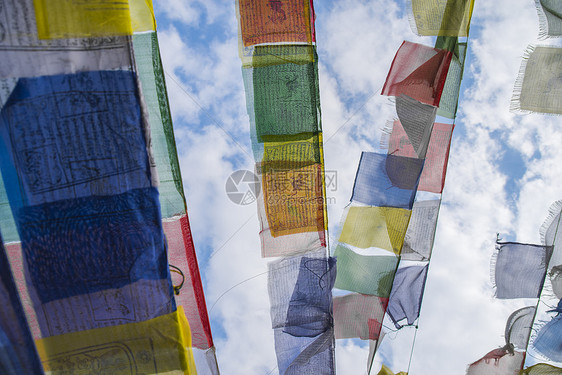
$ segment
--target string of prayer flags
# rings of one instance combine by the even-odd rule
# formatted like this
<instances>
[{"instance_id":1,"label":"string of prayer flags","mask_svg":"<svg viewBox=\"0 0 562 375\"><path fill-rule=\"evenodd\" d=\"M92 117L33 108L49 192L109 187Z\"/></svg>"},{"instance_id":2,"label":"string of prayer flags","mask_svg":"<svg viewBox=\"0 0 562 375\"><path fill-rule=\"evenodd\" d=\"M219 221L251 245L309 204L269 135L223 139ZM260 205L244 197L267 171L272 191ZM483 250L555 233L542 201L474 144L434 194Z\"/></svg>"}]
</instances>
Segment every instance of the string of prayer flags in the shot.
<instances>
[{"instance_id":1,"label":"string of prayer flags","mask_svg":"<svg viewBox=\"0 0 562 375\"><path fill-rule=\"evenodd\" d=\"M538 13L539 21L539 38L544 39L552 37L562 37L562 5L559 1L553 0L535 0L535 5Z\"/></svg>"},{"instance_id":2,"label":"string of prayer flags","mask_svg":"<svg viewBox=\"0 0 562 375\"><path fill-rule=\"evenodd\" d=\"M124 327L176 313L189 319L194 340L184 341L185 331L171 330L169 337L190 351L197 350L197 365L205 373L218 374L208 317L187 214L156 34L152 4L149 0L75 2L67 0L22 0L5 2L0 8L3 34L0 101L3 106L0 116L0 164L4 180L0 190L1 228L14 243L10 243L10 264L23 266L18 294L34 306L27 313L36 338L59 337L104 329L108 341ZM191 365L171 371L195 372ZM175 310L178 304L189 306L186 310ZM154 350L169 351L168 346ZM145 367L147 373L156 372Z\"/></svg>"},{"instance_id":3,"label":"string of prayer flags","mask_svg":"<svg viewBox=\"0 0 562 375\"><path fill-rule=\"evenodd\" d=\"M388 298L382 298L375 296L352 293L344 296L334 297L333 301L334 307L334 326L336 339L355 338L374 340L378 340L381 329L385 311L388 304Z\"/></svg>"},{"instance_id":4,"label":"string of prayer flags","mask_svg":"<svg viewBox=\"0 0 562 375\"><path fill-rule=\"evenodd\" d=\"M486 354L484 357L469 365L467 370L466 375L517 375L523 366L525 356L525 352L514 351L510 348L501 348L499 349L495 349Z\"/></svg>"},{"instance_id":5,"label":"string of prayer flags","mask_svg":"<svg viewBox=\"0 0 562 375\"><path fill-rule=\"evenodd\" d=\"M558 375L562 373L562 368L557 367L544 363L538 363L521 371L518 375Z\"/></svg>"},{"instance_id":6,"label":"string of prayer flags","mask_svg":"<svg viewBox=\"0 0 562 375\"><path fill-rule=\"evenodd\" d=\"M331 374L335 372L334 357L334 337L331 290L335 279L335 260L327 256L327 222L318 77L318 61L315 48L313 4L311 0L276 0L267 2L252 0L236 0L239 25L239 44L253 152L256 163L256 174L260 180L263 194L257 198L262 257L285 256L286 258L270 263L268 283L278 367L280 374Z\"/></svg>"},{"instance_id":7,"label":"string of prayer flags","mask_svg":"<svg viewBox=\"0 0 562 375\"><path fill-rule=\"evenodd\" d=\"M173 130L163 70L156 31L133 35L133 48L138 77L142 90L143 102L146 106L150 127L151 162L155 164L158 178L158 187L163 229L167 240L167 250L176 305L181 305L190 325L195 363L199 373L219 374L202 283L190 228Z\"/></svg>"},{"instance_id":8,"label":"string of prayer flags","mask_svg":"<svg viewBox=\"0 0 562 375\"><path fill-rule=\"evenodd\" d=\"M473 8L474 4L474 0L449 0L445 1L433 0L428 1L416 0L411 0L412 12L410 16L410 24L414 33L423 36L443 36L468 37Z\"/></svg>"},{"instance_id":9,"label":"string of prayer flags","mask_svg":"<svg viewBox=\"0 0 562 375\"><path fill-rule=\"evenodd\" d=\"M85 371L94 371L104 373L121 374L135 369L138 373L154 374L159 373L182 374L188 375L196 374L191 346L189 325L180 305L177 311L147 321L81 331L42 339L37 341L37 348L45 369L49 373L64 373L79 368Z\"/></svg>"},{"instance_id":10,"label":"string of prayer flags","mask_svg":"<svg viewBox=\"0 0 562 375\"><path fill-rule=\"evenodd\" d=\"M533 306L529 306L517 310L512 313L508 319L506 324L505 333L506 344L512 344L516 349L526 350L537 307Z\"/></svg>"},{"instance_id":11,"label":"string of prayer flags","mask_svg":"<svg viewBox=\"0 0 562 375\"><path fill-rule=\"evenodd\" d=\"M411 42L404 41L396 53L382 90L382 95L391 96L395 96L406 95L422 103L428 104L437 107L439 104L452 56L450 51L438 49Z\"/></svg>"},{"instance_id":12,"label":"string of prayer flags","mask_svg":"<svg viewBox=\"0 0 562 375\"><path fill-rule=\"evenodd\" d=\"M400 322L405 318L408 325L413 325L415 321L419 316L421 305L423 292L427 275L428 267L428 263L424 266L413 266L399 267L396 272L392 286L387 312L398 330L405 324Z\"/></svg>"},{"instance_id":13,"label":"string of prayer flags","mask_svg":"<svg viewBox=\"0 0 562 375\"><path fill-rule=\"evenodd\" d=\"M551 247L510 242L502 243L498 242L496 246L496 251L492 260L492 264L494 268L492 275L492 281L496 288L496 298L502 299L519 298L538 298L542 289L550 256L552 251Z\"/></svg>"},{"instance_id":14,"label":"string of prayer flags","mask_svg":"<svg viewBox=\"0 0 562 375\"><path fill-rule=\"evenodd\" d=\"M514 92L511 103L511 110L518 111L518 110L551 114L562 114L562 81L560 77L562 73L562 48L549 46L534 46L530 45L527 49L515 85Z\"/></svg>"},{"instance_id":15,"label":"string of prayer flags","mask_svg":"<svg viewBox=\"0 0 562 375\"><path fill-rule=\"evenodd\" d=\"M0 240L0 369L4 375L35 374L43 374L43 368L40 362L26 318L24 311L12 273L5 249Z\"/></svg>"},{"instance_id":16,"label":"string of prayer flags","mask_svg":"<svg viewBox=\"0 0 562 375\"><path fill-rule=\"evenodd\" d=\"M369 152L363 152L359 164L352 195L351 201L379 207L392 207L410 209L412 208L419 179L424 164L424 160L415 158L410 158L392 155L388 155Z\"/></svg>"},{"instance_id":17,"label":"string of prayer flags","mask_svg":"<svg viewBox=\"0 0 562 375\"><path fill-rule=\"evenodd\" d=\"M554 312L557 314L547 323L541 327L532 345L536 350L550 360L558 362L562 362L562 301L561 299L556 308L547 312Z\"/></svg>"}]
</instances>

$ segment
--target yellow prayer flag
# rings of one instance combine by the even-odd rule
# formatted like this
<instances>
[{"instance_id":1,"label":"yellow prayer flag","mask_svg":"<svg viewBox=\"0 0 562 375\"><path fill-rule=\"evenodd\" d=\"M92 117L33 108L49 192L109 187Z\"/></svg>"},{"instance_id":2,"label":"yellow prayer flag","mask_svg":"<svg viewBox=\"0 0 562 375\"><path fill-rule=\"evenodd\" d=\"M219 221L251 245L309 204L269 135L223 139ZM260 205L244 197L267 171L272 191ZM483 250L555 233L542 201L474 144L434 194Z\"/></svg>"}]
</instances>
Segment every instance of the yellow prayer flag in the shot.
<instances>
[{"instance_id":1,"label":"yellow prayer flag","mask_svg":"<svg viewBox=\"0 0 562 375\"><path fill-rule=\"evenodd\" d=\"M474 0L411 0L413 16L410 23L414 32L422 36L437 36L468 37L470 24L474 4Z\"/></svg>"},{"instance_id":2,"label":"yellow prayer flag","mask_svg":"<svg viewBox=\"0 0 562 375\"><path fill-rule=\"evenodd\" d=\"M400 254L411 213L411 210L391 207L380 207L367 206L363 207L350 207L341 233L339 241L360 248L378 247L395 253Z\"/></svg>"},{"instance_id":3,"label":"yellow prayer flag","mask_svg":"<svg viewBox=\"0 0 562 375\"><path fill-rule=\"evenodd\" d=\"M36 341L37 349L47 375L61 375L71 372L77 375L85 375L93 372L117 375L142 374L192 375L196 373L193 355L191 347L191 332L182 307L180 305L176 312L158 317L144 322L126 324L70 333L41 339Z\"/></svg>"},{"instance_id":4,"label":"yellow prayer flag","mask_svg":"<svg viewBox=\"0 0 562 375\"><path fill-rule=\"evenodd\" d=\"M130 35L134 32L150 31L156 29L151 0L34 0L34 4L38 35L39 39L76 38Z\"/></svg>"},{"instance_id":5,"label":"yellow prayer flag","mask_svg":"<svg viewBox=\"0 0 562 375\"><path fill-rule=\"evenodd\" d=\"M377 375L408 375L408 373L406 372L401 372L394 374L394 372L388 368L388 367L383 364L381 369Z\"/></svg>"}]
</instances>

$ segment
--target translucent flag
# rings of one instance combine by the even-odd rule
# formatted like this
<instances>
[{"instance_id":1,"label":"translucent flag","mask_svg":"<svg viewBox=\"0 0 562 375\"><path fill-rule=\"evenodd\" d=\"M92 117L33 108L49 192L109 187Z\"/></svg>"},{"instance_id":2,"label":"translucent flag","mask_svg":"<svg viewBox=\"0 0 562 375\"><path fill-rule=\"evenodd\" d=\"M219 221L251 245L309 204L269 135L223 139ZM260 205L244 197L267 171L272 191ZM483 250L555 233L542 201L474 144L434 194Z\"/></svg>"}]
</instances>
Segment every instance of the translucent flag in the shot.
<instances>
[{"instance_id":1,"label":"translucent flag","mask_svg":"<svg viewBox=\"0 0 562 375\"><path fill-rule=\"evenodd\" d=\"M427 151L424 156L425 160L418 187L418 190L436 193L441 193L443 190L445 179L451 139L454 125L450 124L432 123L430 134L428 140ZM393 128L389 140L389 144L388 153L396 156L417 157L417 153L414 149L409 135L400 121L394 121Z\"/></svg>"},{"instance_id":2,"label":"translucent flag","mask_svg":"<svg viewBox=\"0 0 562 375\"><path fill-rule=\"evenodd\" d=\"M536 306L529 306L517 310L511 314L507 321L505 332L506 344L512 344L516 348L523 350L526 350L533 323L535 316Z\"/></svg>"},{"instance_id":3,"label":"translucent flag","mask_svg":"<svg viewBox=\"0 0 562 375\"><path fill-rule=\"evenodd\" d=\"M511 109L543 113L562 114L562 80L559 78L562 71L562 48L546 46L529 46L521 66L520 72L515 84L514 94L512 98Z\"/></svg>"},{"instance_id":4,"label":"translucent flag","mask_svg":"<svg viewBox=\"0 0 562 375\"><path fill-rule=\"evenodd\" d=\"M517 375L521 369L522 369L525 357L525 352L520 352L516 351L511 353L505 348L501 348L499 349L495 349L486 354L483 358L469 365L466 375Z\"/></svg>"},{"instance_id":5,"label":"translucent flag","mask_svg":"<svg viewBox=\"0 0 562 375\"><path fill-rule=\"evenodd\" d=\"M272 0L267 2L256 0L237 0L241 37L244 46L266 43L288 43L297 42L310 44L313 40L313 10L309 1L295 0Z\"/></svg>"},{"instance_id":6,"label":"translucent flag","mask_svg":"<svg viewBox=\"0 0 562 375\"><path fill-rule=\"evenodd\" d=\"M4 0L0 9L0 17L3 21L0 30L2 62L0 66L0 78L36 77L46 75L77 73L81 71L89 71L123 69L130 69L132 62L132 55L128 36L120 36L103 34L103 36L94 37L90 35L68 39L41 39L38 30L38 23L49 20L36 19L36 12L42 13L44 9L49 12L65 14L67 8L57 8L54 3L72 3L84 7L87 2L56 0L52 2L43 0ZM109 31L102 28L101 33ZM101 2L97 0L90 3ZM101 25L97 25L98 31Z\"/></svg>"},{"instance_id":7,"label":"translucent flag","mask_svg":"<svg viewBox=\"0 0 562 375\"><path fill-rule=\"evenodd\" d=\"M96 0L83 1L65 0L34 0L34 4L39 38L44 39L91 37L107 36L130 35L134 32L155 30L156 26L154 19L151 0L124 0L118 1Z\"/></svg>"},{"instance_id":8,"label":"translucent flag","mask_svg":"<svg viewBox=\"0 0 562 375\"><path fill-rule=\"evenodd\" d=\"M191 349L191 337L189 325L180 306L176 312L158 317L154 319L142 322L82 331L41 339L36 342L39 354L47 373L64 373L78 368L86 370L118 375L130 373L131 369L141 373L152 374L160 373L179 374L196 374Z\"/></svg>"},{"instance_id":9,"label":"translucent flag","mask_svg":"<svg viewBox=\"0 0 562 375\"><path fill-rule=\"evenodd\" d=\"M557 314L550 321L541 327L532 345L536 350L550 360L557 362L562 362L562 299L558 304L557 308L548 312L554 312Z\"/></svg>"},{"instance_id":10,"label":"translucent flag","mask_svg":"<svg viewBox=\"0 0 562 375\"><path fill-rule=\"evenodd\" d=\"M384 206L411 209L412 207L424 161L416 158L408 158L399 156L380 154L369 152L363 152L359 164L352 195L352 201L380 207Z\"/></svg>"},{"instance_id":11,"label":"translucent flag","mask_svg":"<svg viewBox=\"0 0 562 375\"><path fill-rule=\"evenodd\" d=\"M406 155L410 157L416 157L421 159L425 158L436 114L437 108L420 102L407 96L401 95L396 98L396 110L400 125L406 134L410 145L414 148L415 154ZM389 154L394 154L389 146ZM397 122L396 120L393 129Z\"/></svg>"},{"instance_id":12,"label":"translucent flag","mask_svg":"<svg viewBox=\"0 0 562 375\"><path fill-rule=\"evenodd\" d=\"M446 49L452 52L452 57L442 95L439 104L437 115L451 119L455 118L458 105L458 101L460 92L460 87L463 75L467 46L467 42L458 42L457 38L453 37L438 37L436 41L435 47L441 49Z\"/></svg>"},{"instance_id":13,"label":"translucent flag","mask_svg":"<svg viewBox=\"0 0 562 375\"><path fill-rule=\"evenodd\" d=\"M425 283L427 275L428 265L424 266L410 266L398 268L392 284L392 290L387 311L390 317L398 329L407 323L401 321L405 318L408 325L412 325L419 316L423 293L425 287Z\"/></svg>"},{"instance_id":14,"label":"translucent flag","mask_svg":"<svg viewBox=\"0 0 562 375\"><path fill-rule=\"evenodd\" d=\"M364 248L377 247L399 255L400 253L412 211L405 209L390 207L351 206L347 211L339 241L360 248Z\"/></svg>"},{"instance_id":15,"label":"translucent flag","mask_svg":"<svg viewBox=\"0 0 562 375\"><path fill-rule=\"evenodd\" d=\"M556 367L553 366L545 363L540 363L535 365L534 365L525 369L521 371L519 375L558 375L562 374L562 368Z\"/></svg>"},{"instance_id":16,"label":"translucent flag","mask_svg":"<svg viewBox=\"0 0 562 375\"><path fill-rule=\"evenodd\" d=\"M382 90L382 95L391 96L395 96L406 95L420 102L434 106L438 106L446 79L448 70L452 55L449 51L436 49L431 47L406 41L404 41L397 52L393 61Z\"/></svg>"},{"instance_id":17,"label":"translucent flag","mask_svg":"<svg viewBox=\"0 0 562 375\"><path fill-rule=\"evenodd\" d=\"M336 339L351 338L378 340L381 329L385 311L389 299L359 294L348 294L350 295L334 297L334 319L335 335Z\"/></svg>"},{"instance_id":18,"label":"translucent flag","mask_svg":"<svg viewBox=\"0 0 562 375\"><path fill-rule=\"evenodd\" d=\"M539 18L539 38L543 39L551 37L558 37L562 36L562 4L556 0L535 0L535 3Z\"/></svg>"},{"instance_id":19,"label":"translucent flag","mask_svg":"<svg viewBox=\"0 0 562 375\"><path fill-rule=\"evenodd\" d=\"M338 245L334 253L338 263L338 272L336 278L335 287L341 289L368 295L375 295L384 298L389 298L392 285L392 280L398 264L398 258L395 256L367 256L358 254L342 245Z\"/></svg>"},{"instance_id":20,"label":"translucent flag","mask_svg":"<svg viewBox=\"0 0 562 375\"><path fill-rule=\"evenodd\" d=\"M449 0L445 1L435 0L426 1L418 0L411 0L413 14L410 21L413 32L419 35L430 36L453 36L468 37L470 24L474 4L474 0Z\"/></svg>"},{"instance_id":21,"label":"translucent flag","mask_svg":"<svg viewBox=\"0 0 562 375\"><path fill-rule=\"evenodd\" d=\"M538 298L542 289L546 273L546 269L551 252L551 248L546 246L525 244L510 242L505 243L497 243L496 252L492 261L493 265L495 261L494 271L492 275L494 284L496 288L496 298L502 299L517 298Z\"/></svg>"},{"instance_id":22,"label":"translucent flag","mask_svg":"<svg viewBox=\"0 0 562 375\"><path fill-rule=\"evenodd\" d=\"M430 200L426 201L418 201L414 202L412 212L401 253L401 259L406 260L421 261L430 259L434 240L440 204L440 200Z\"/></svg>"},{"instance_id":23,"label":"translucent flag","mask_svg":"<svg viewBox=\"0 0 562 375\"><path fill-rule=\"evenodd\" d=\"M378 374L376 375L407 375L407 372L400 372L395 374L392 370L383 364Z\"/></svg>"}]
</instances>

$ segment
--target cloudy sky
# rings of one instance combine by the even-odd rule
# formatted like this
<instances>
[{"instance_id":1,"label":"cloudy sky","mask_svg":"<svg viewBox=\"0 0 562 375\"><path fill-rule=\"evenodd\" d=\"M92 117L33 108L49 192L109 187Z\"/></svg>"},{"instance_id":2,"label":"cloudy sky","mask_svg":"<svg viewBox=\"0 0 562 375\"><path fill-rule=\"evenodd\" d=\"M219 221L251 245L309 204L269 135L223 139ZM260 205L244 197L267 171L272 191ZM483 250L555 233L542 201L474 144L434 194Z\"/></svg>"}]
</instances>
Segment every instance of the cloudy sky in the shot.
<instances>
[{"instance_id":1,"label":"cloudy sky","mask_svg":"<svg viewBox=\"0 0 562 375\"><path fill-rule=\"evenodd\" d=\"M459 110L453 137L447 177L415 346L409 374L464 374L467 365L502 344L506 318L517 308L537 303L533 300L495 301L490 280L490 262L497 231L503 240L540 243L539 230L551 203L562 198L561 131L559 117L536 114L513 114L509 110L513 88L526 46L538 43L538 19L533 0L476 1ZM237 23L234 0L171 0L154 2L161 49L194 240L198 254L221 373L228 374L277 374L267 292L267 259L261 259L256 205L234 205L225 194L225 182L232 172L242 169L253 170L248 118L238 48ZM405 0L324 0L315 2L326 170L337 172L337 190L328 192L330 233L336 233L344 207L348 203L361 151L378 151L381 128L394 117L393 104L380 93L393 58L403 39L432 46L432 39L416 37L410 30ZM337 341L336 360L338 374L366 374L367 344L359 341ZM404 354L398 334L387 335L383 359L397 371L408 370L409 346ZM541 44L561 44L551 40Z\"/></svg>"}]
</instances>

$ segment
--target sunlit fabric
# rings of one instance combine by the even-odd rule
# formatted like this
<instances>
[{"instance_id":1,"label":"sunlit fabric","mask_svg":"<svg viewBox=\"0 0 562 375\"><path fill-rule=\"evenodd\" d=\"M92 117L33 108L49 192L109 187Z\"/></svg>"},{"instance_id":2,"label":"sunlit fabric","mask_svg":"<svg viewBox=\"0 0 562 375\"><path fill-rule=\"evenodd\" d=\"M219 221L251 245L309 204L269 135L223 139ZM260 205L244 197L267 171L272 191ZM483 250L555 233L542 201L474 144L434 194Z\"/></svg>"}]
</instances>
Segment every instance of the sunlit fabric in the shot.
<instances>
[{"instance_id":1,"label":"sunlit fabric","mask_svg":"<svg viewBox=\"0 0 562 375\"><path fill-rule=\"evenodd\" d=\"M450 124L434 123L430 131L430 138L428 138L428 145L425 160L418 187L418 191L426 191L436 193L441 193L443 189L448 161L450 145L454 125ZM404 128L401 122L395 120L390 137L388 153L396 156L415 157L417 156L408 133Z\"/></svg>"},{"instance_id":2,"label":"sunlit fabric","mask_svg":"<svg viewBox=\"0 0 562 375\"><path fill-rule=\"evenodd\" d=\"M509 351L501 347L501 349L495 349L486 354L483 358L469 365L466 375L518 375L523 366L525 357L525 353L516 351L512 353L507 352Z\"/></svg>"},{"instance_id":3,"label":"sunlit fabric","mask_svg":"<svg viewBox=\"0 0 562 375\"><path fill-rule=\"evenodd\" d=\"M562 299L562 266L554 266L549 272L549 277L551 282L552 288L554 294L558 299Z\"/></svg>"},{"instance_id":4,"label":"sunlit fabric","mask_svg":"<svg viewBox=\"0 0 562 375\"><path fill-rule=\"evenodd\" d=\"M334 297L333 301L334 307L334 319L335 335L336 339L351 338L355 338L377 340L380 333L385 310L389 299L359 294L349 294L349 295Z\"/></svg>"},{"instance_id":5,"label":"sunlit fabric","mask_svg":"<svg viewBox=\"0 0 562 375\"><path fill-rule=\"evenodd\" d=\"M322 334L314 338L304 337L295 337L285 332L282 328L274 329L275 350L276 350L279 374L290 375L331 375L335 373L334 333L332 326L330 329Z\"/></svg>"},{"instance_id":6,"label":"sunlit fabric","mask_svg":"<svg viewBox=\"0 0 562 375\"><path fill-rule=\"evenodd\" d=\"M562 201L556 201L550 206L548 215L540 229L541 240L544 245L553 247L553 251L548 268L554 270L558 266L562 267L562 247L558 243L558 239L562 237L557 237L558 229L560 228L562 211Z\"/></svg>"},{"instance_id":7,"label":"sunlit fabric","mask_svg":"<svg viewBox=\"0 0 562 375\"><path fill-rule=\"evenodd\" d=\"M448 50L452 52L452 57L439 105L437 115L451 119L455 118L458 105L458 100L460 92L460 87L463 75L467 46L467 42L458 42L457 38L453 37L438 37L436 41L435 48Z\"/></svg>"},{"instance_id":8,"label":"sunlit fabric","mask_svg":"<svg viewBox=\"0 0 562 375\"><path fill-rule=\"evenodd\" d=\"M516 81L512 100L511 109L543 113L562 114L562 80L559 78L562 71L562 48L546 46L529 46L522 64L519 75Z\"/></svg>"},{"instance_id":9,"label":"sunlit fabric","mask_svg":"<svg viewBox=\"0 0 562 375\"><path fill-rule=\"evenodd\" d=\"M258 218L260 225L260 231L259 233L262 251L261 251L262 257L267 257L284 256L308 252L326 246L326 236L324 230L307 232L298 232L294 234L277 235L273 235L266 212L267 205L264 199L263 191L257 198Z\"/></svg>"},{"instance_id":10,"label":"sunlit fabric","mask_svg":"<svg viewBox=\"0 0 562 375\"><path fill-rule=\"evenodd\" d=\"M319 134L307 133L296 136L281 136L279 141L263 142L263 157L261 166L274 170L291 168L292 169L301 166L303 167L308 165L321 163L320 149L321 143L321 138Z\"/></svg>"},{"instance_id":11,"label":"sunlit fabric","mask_svg":"<svg viewBox=\"0 0 562 375\"><path fill-rule=\"evenodd\" d=\"M168 260L172 270L171 274L175 303L183 307L190 326L195 363L199 374L219 374L204 295L187 213L180 169L172 125L172 120L169 108L163 70L159 50L157 34L153 32L133 35L133 49L138 76L142 90L142 97L148 114L152 155L151 161L156 167L163 228L166 237Z\"/></svg>"},{"instance_id":12,"label":"sunlit fabric","mask_svg":"<svg viewBox=\"0 0 562 375\"><path fill-rule=\"evenodd\" d=\"M33 0L39 38L44 39L71 38L128 35L137 32L155 30L156 26L154 19L151 0L126 0L109 2L105 0L76 1L70 0Z\"/></svg>"},{"instance_id":13,"label":"sunlit fabric","mask_svg":"<svg viewBox=\"0 0 562 375\"><path fill-rule=\"evenodd\" d=\"M12 273L6 252L0 237L0 373L7 375L34 374L43 374L43 369L39 359L25 315L24 311Z\"/></svg>"},{"instance_id":14,"label":"sunlit fabric","mask_svg":"<svg viewBox=\"0 0 562 375\"><path fill-rule=\"evenodd\" d=\"M282 259L269 264L269 273L268 288L270 297L272 325L275 331L275 344L280 374L333 374L333 344L333 326L331 309L332 301L331 291L335 277L335 261L331 258L325 258L325 249L320 249L315 252L302 256L291 257Z\"/></svg>"},{"instance_id":15,"label":"sunlit fabric","mask_svg":"<svg viewBox=\"0 0 562 375\"><path fill-rule=\"evenodd\" d=\"M497 243L495 258L495 265L493 273L493 279L496 289L496 298L502 299L519 298L538 298L544 282L548 262L551 253L551 249L545 246L509 242L505 243Z\"/></svg>"},{"instance_id":16,"label":"sunlit fabric","mask_svg":"<svg viewBox=\"0 0 562 375\"><path fill-rule=\"evenodd\" d=\"M275 141L285 141L287 136L305 133L315 133L319 131L319 104L317 74L316 63L296 64L286 63L253 68L253 101L255 116L256 135L259 142L270 140Z\"/></svg>"},{"instance_id":17,"label":"sunlit fabric","mask_svg":"<svg viewBox=\"0 0 562 375\"><path fill-rule=\"evenodd\" d=\"M282 328L296 336L305 336L307 323L313 332L316 324L319 331L307 336L315 336L327 329L325 325L329 323L331 296L331 289L335 280L335 260L325 257L325 249L319 249L313 252L309 252L306 256L298 256L283 258L269 264L268 290L270 299L272 324L272 328ZM292 331L301 329L302 333L296 334ZM302 302L311 302L310 307Z\"/></svg>"},{"instance_id":18,"label":"sunlit fabric","mask_svg":"<svg viewBox=\"0 0 562 375\"><path fill-rule=\"evenodd\" d=\"M397 52L390 69L382 90L382 95L391 96L396 96L405 95L426 104L434 106L438 106L446 79L448 70L452 55L449 51L441 50L415 43L404 41Z\"/></svg>"},{"instance_id":19,"label":"sunlit fabric","mask_svg":"<svg viewBox=\"0 0 562 375\"><path fill-rule=\"evenodd\" d=\"M79 198L94 195L114 195L133 189L147 188L152 186L149 163L140 106L137 99L135 78L133 72L119 71L100 71L73 74L20 79L0 114L0 135L3 146L0 150L0 161L4 180L20 182L5 186L13 210L24 205L36 205L63 199Z\"/></svg>"},{"instance_id":20,"label":"sunlit fabric","mask_svg":"<svg viewBox=\"0 0 562 375\"><path fill-rule=\"evenodd\" d=\"M426 36L456 36L467 37L469 32L470 23L474 4L474 0L449 0L445 1L435 0L411 0L413 15L410 23L415 34Z\"/></svg>"},{"instance_id":21,"label":"sunlit fabric","mask_svg":"<svg viewBox=\"0 0 562 375\"><path fill-rule=\"evenodd\" d=\"M130 67L132 63L130 47L127 36L119 36L88 38L58 39L43 40L39 39L34 4L34 0L4 0L2 4L2 13L10 16L4 16L1 29L2 43L0 50L2 54L2 64L0 64L0 78L12 78L73 73L81 71L110 70ZM35 3L51 4L51 2L43 0ZM64 9L55 9L55 11L64 13Z\"/></svg>"},{"instance_id":22,"label":"sunlit fabric","mask_svg":"<svg viewBox=\"0 0 562 375\"><path fill-rule=\"evenodd\" d=\"M423 293L428 269L428 265L423 266L414 266L400 267L396 272L393 282L387 312L398 330L404 325L412 325L419 316ZM407 324L401 321L406 318Z\"/></svg>"},{"instance_id":23,"label":"sunlit fabric","mask_svg":"<svg viewBox=\"0 0 562 375\"><path fill-rule=\"evenodd\" d=\"M391 140L397 127L396 132L400 132L400 138L404 137L408 141L409 147L413 149L413 153L406 155L395 152L396 148L391 142L388 148L388 154L393 155L425 159L429 142L436 115L437 108L433 106L421 103L418 101L407 96L401 95L396 98L396 110L399 121L394 121ZM405 143L401 138L400 144Z\"/></svg>"},{"instance_id":24,"label":"sunlit fabric","mask_svg":"<svg viewBox=\"0 0 562 375\"><path fill-rule=\"evenodd\" d=\"M562 368L553 366L545 363L541 363L534 365L525 369L521 371L519 375L558 375L562 374Z\"/></svg>"},{"instance_id":25,"label":"sunlit fabric","mask_svg":"<svg viewBox=\"0 0 562 375\"><path fill-rule=\"evenodd\" d=\"M557 314L549 322L542 326L532 344L537 351L552 361L562 362L562 299L556 309L549 311Z\"/></svg>"},{"instance_id":26,"label":"sunlit fabric","mask_svg":"<svg viewBox=\"0 0 562 375\"><path fill-rule=\"evenodd\" d=\"M240 56L244 67L258 67L288 63L299 64L299 65L314 62L316 57L314 45L286 44L288 45L278 44L273 45L260 45L253 47L243 49L247 54Z\"/></svg>"},{"instance_id":27,"label":"sunlit fabric","mask_svg":"<svg viewBox=\"0 0 562 375\"><path fill-rule=\"evenodd\" d=\"M351 201L374 206L382 207L384 206L411 209L412 207L420 175L422 171L424 161L416 158L408 158L399 156L380 154L369 152L363 152L359 164L352 195Z\"/></svg>"},{"instance_id":28,"label":"sunlit fabric","mask_svg":"<svg viewBox=\"0 0 562 375\"><path fill-rule=\"evenodd\" d=\"M529 306L517 310L511 314L507 321L506 325L505 334L506 344L512 344L516 348L523 350L526 350L533 323L535 317L536 307L534 306Z\"/></svg>"},{"instance_id":29,"label":"sunlit fabric","mask_svg":"<svg viewBox=\"0 0 562 375\"><path fill-rule=\"evenodd\" d=\"M191 338L189 325L180 306L176 312L158 317L154 319L138 323L133 323L110 327L82 331L41 339L36 342L38 351L47 374L62 374L78 368L88 371L118 375L131 373L132 368L138 373L153 374L159 373L172 374L196 374L191 349Z\"/></svg>"},{"instance_id":30,"label":"sunlit fabric","mask_svg":"<svg viewBox=\"0 0 562 375\"><path fill-rule=\"evenodd\" d=\"M400 253L412 211L405 209L390 207L351 206L347 211L339 241L360 248L364 248L377 247L399 255Z\"/></svg>"},{"instance_id":31,"label":"sunlit fabric","mask_svg":"<svg viewBox=\"0 0 562 375\"><path fill-rule=\"evenodd\" d=\"M385 298L389 297L392 285L392 281L399 259L395 256L370 256L360 255L340 244L337 247L334 253L338 263L338 272L336 278L335 287L341 289L368 295L374 295Z\"/></svg>"},{"instance_id":32,"label":"sunlit fabric","mask_svg":"<svg viewBox=\"0 0 562 375\"><path fill-rule=\"evenodd\" d=\"M331 312L330 312L332 300L331 292L336 274L335 259L331 258L325 259L318 259L307 257L302 257L298 276L295 288L289 301L285 326L285 332L297 337L314 337L328 330L332 325Z\"/></svg>"},{"instance_id":33,"label":"sunlit fabric","mask_svg":"<svg viewBox=\"0 0 562 375\"><path fill-rule=\"evenodd\" d=\"M535 3L539 18L539 35L541 39L552 37L558 37L562 36L562 3L557 0L535 0Z\"/></svg>"},{"instance_id":34,"label":"sunlit fabric","mask_svg":"<svg viewBox=\"0 0 562 375\"><path fill-rule=\"evenodd\" d=\"M434 240L440 204L440 200L419 201L415 201L413 207L411 216L406 233L401 253L401 259L406 260L421 261L430 259L432 249Z\"/></svg>"},{"instance_id":35,"label":"sunlit fabric","mask_svg":"<svg viewBox=\"0 0 562 375\"><path fill-rule=\"evenodd\" d=\"M241 39L244 46L248 46L265 43L289 43L293 42L304 43L311 43L314 39L313 27L314 18L313 9L311 6L311 2L299 0L278 0L266 2L257 0L237 0L238 11L238 15L240 23Z\"/></svg>"},{"instance_id":36,"label":"sunlit fabric","mask_svg":"<svg viewBox=\"0 0 562 375\"><path fill-rule=\"evenodd\" d=\"M392 370L383 364L380 370L377 375L406 375L409 373L405 372L402 372L402 371L395 374Z\"/></svg>"},{"instance_id":37,"label":"sunlit fabric","mask_svg":"<svg viewBox=\"0 0 562 375\"><path fill-rule=\"evenodd\" d=\"M291 169L291 163L285 164L283 168L276 168L265 163L261 165L262 189L268 226L270 232L273 237L306 232L318 232L324 230L324 208L322 174L322 164L315 164L302 167L297 165Z\"/></svg>"}]
</instances>

